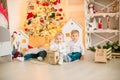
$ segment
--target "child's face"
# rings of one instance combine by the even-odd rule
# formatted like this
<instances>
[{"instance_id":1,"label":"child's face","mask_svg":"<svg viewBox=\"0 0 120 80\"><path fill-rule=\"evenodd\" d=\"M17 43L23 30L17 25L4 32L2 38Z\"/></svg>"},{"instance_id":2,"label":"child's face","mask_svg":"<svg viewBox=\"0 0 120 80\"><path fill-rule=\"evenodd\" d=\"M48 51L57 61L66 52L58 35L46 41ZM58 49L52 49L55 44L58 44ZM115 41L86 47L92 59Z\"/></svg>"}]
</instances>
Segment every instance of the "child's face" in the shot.
<instances>
[{"instance_id":1,"label":"child's face","mask_svg":"<svg viewBox=\"0 0 120 80\"><path fill-rule=\"evenodd\" d=\"M78 40L79 36L79 34L77 33L73 33L71 36L72 41L76 42Z\"/></svg>"},{"instance_id":2,"label":"child's face","mask_svg":"<svg viewBox=\"0 0 120 80\"><path fill-rule=\"evenodd\" d=\"M59 35L60 36L57 36L55 40L57 44L58 43L62 43L63 41L63 36Z\"/></svg>"}]
</instances>

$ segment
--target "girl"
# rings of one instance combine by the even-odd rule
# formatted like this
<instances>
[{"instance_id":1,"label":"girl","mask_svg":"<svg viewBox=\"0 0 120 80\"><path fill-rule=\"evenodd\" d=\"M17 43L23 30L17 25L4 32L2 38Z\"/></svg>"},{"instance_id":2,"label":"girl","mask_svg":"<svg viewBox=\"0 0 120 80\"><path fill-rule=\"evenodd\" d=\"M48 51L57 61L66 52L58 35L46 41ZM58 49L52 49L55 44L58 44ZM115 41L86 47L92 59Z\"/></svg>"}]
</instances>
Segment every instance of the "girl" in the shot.
<instances>
[{"instance_id":1,"label":"girl","mask_svg":"<svg viewBox=\"0 0 120 80\"><path fill-rule=\"evenodd\" d=\"M60 58L58 62L58 64L62 64L64 59L66 59L66 54L67 56L66 52L67 54L66 49L66 45L64 41L64 35L61 33L57 33L55 37L55 40L50 43L50 50L53 51L58 51L60 54Z\"/></svg>"}]
</instances>

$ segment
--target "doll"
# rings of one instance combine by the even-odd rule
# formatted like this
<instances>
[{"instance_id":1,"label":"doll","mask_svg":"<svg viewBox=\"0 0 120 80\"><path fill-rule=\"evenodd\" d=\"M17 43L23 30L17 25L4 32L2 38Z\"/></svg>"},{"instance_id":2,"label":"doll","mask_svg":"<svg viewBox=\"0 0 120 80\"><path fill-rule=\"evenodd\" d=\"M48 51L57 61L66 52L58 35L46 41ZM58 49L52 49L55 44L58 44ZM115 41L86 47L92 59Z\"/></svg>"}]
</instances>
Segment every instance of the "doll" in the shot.
<instances>
[{"instance_id":1,"label":"doll","mask_svg":"<svg viewBox=\"0 0 120 80\"><path fill-rule=\"evenodd\" d=\"M91 14L95 13L94 5L93 4L89 4L88 8L89 6L89 11Z\"/></svg>"}]
</instances>

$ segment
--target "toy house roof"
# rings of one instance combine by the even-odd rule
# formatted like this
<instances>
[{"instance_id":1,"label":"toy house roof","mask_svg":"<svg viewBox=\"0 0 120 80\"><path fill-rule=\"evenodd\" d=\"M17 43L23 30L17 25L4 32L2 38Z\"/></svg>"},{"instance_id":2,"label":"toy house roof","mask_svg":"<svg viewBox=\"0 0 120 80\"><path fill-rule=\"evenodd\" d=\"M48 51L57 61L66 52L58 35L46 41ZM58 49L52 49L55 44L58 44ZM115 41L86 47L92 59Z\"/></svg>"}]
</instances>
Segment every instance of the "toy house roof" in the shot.
<instances>
[{"instance_id":1,"label":"toy house roof","mask_svg":"<svg viewBox=\"0 0 120 80\"><path fill-rule=\"evenodd\" d=\"M62 30L63 30L67 28L68 28L71 29L69 28L76 29L81 29L81 27L79 23L72 18L70 19L69 19L65 25Z\"/></svg>"},{"instance_id":2,"label":"toy house roof","mask_svg":"<svg viewBox=\"0 0 120 80\"><path fill-rule=\"evenodd\" d=\"M80 34L80 38L82 41L82 29L78 22L71 18L71 20L70 18L62 29L62 32L65 36L65 40L69 40L70 38L71 37L67 37L66 34L71 34L69 33L73 30L78 30Z\"/></svg>"}]
</instances>

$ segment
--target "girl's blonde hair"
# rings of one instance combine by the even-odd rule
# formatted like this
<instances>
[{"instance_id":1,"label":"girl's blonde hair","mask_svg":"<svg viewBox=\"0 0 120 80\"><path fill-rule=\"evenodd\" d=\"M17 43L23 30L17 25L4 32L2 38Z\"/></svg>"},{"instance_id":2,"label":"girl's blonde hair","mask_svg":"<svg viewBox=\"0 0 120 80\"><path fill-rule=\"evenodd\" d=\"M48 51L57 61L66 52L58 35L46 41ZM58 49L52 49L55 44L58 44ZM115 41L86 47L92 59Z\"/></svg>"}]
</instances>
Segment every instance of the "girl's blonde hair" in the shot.
<instances>
[{"instance_id":1,"label":"girl's blonde hair","mask_svg":"<svg viewBox=\"0 0 120 80\"><path fill-rule=\"evenodd\" d=\"M56 32L55 38L58 36L62 36L64 39L64 36L62 32L58 32L57 34Z\"/></svg>"}]
</instances>

